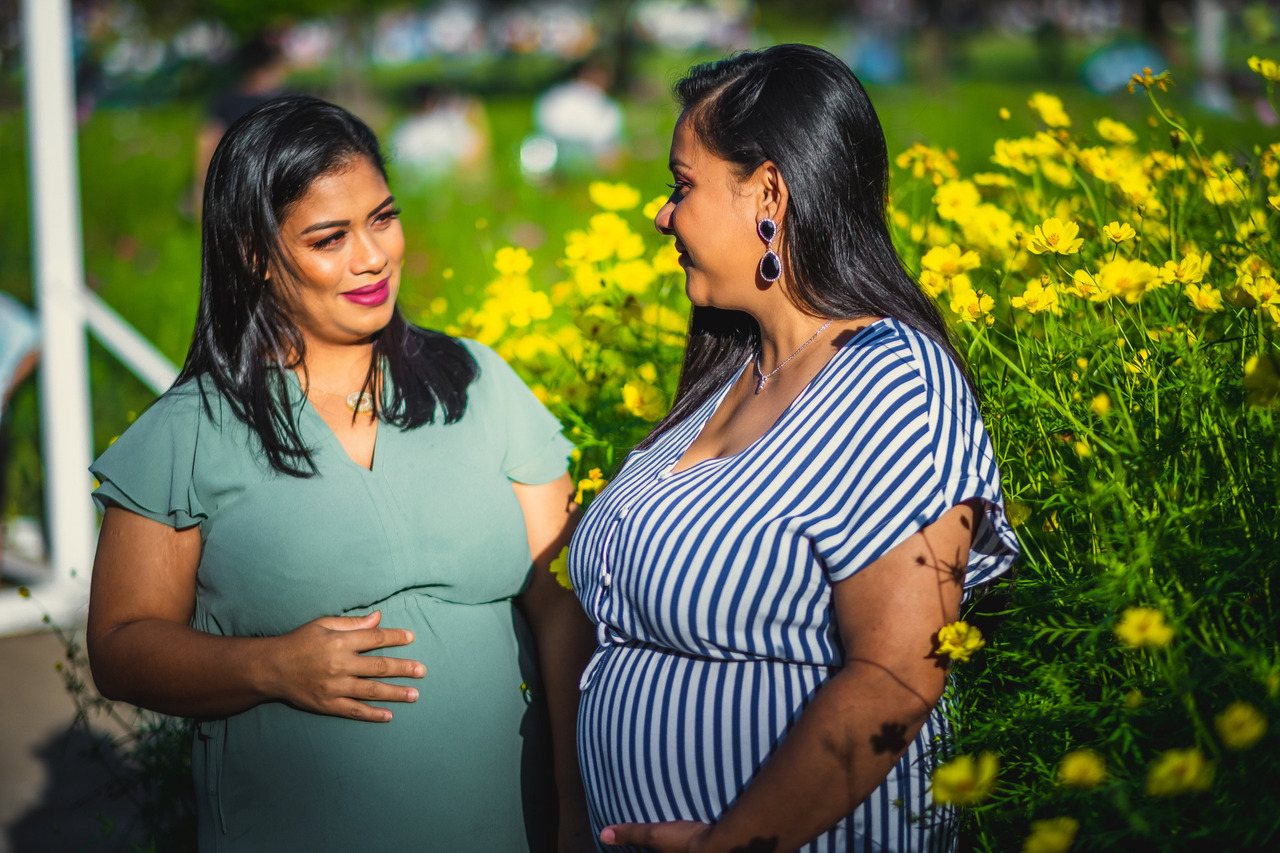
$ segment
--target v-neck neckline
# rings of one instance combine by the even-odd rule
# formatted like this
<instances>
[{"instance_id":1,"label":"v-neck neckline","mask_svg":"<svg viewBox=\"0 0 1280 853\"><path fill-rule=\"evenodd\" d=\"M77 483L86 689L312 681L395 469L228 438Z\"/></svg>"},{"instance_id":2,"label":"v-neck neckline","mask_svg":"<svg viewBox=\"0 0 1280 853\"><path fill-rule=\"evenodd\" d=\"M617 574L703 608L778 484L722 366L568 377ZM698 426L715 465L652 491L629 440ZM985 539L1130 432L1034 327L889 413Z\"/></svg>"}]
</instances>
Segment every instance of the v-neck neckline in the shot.
<instances>
[{"instance_id":1,"label":"v-neck neckline","mask_svg":"<svg viewBox=\"0 0 1280 853\"><path fill-rule=\"evenodd\" d=\"M715 396L707 401L705 409L698 414L705 415L690 439L676 454L675 458L663 471L668 478L682 476L703 466L722 463L740 458L760 445L786 420L801 407L802 403L832 365L843 356L860 334L889 318L882 318L857 329L850 339L838 347L836 352L819 369L768 427L750 443L734 453L706 458L680 470L675 469L723 403L733 387L741 378L743 372L754 363L754 355L744 364Z\"/></svg>"},{"instance_id":2,"label":"v-neck neckline","mask_svg":"<svg viewBox=\"0 0 1280 853\"><path fill-rule=\"evenodd\" d=\"M381 418L375 418L375 437L369 467L365 467L353 458L330 425L314 406L307 395L296 372L289 369L289 381L296 391L301 402L301 410L309 413L318 424L326 440L331 444L334 451L351 466L367 475L375 473L379 466L379 452L382 444L383 434ZM383 383L384 396L388 386L389 378L384 370Z\"/></svg>"}]
</instances>

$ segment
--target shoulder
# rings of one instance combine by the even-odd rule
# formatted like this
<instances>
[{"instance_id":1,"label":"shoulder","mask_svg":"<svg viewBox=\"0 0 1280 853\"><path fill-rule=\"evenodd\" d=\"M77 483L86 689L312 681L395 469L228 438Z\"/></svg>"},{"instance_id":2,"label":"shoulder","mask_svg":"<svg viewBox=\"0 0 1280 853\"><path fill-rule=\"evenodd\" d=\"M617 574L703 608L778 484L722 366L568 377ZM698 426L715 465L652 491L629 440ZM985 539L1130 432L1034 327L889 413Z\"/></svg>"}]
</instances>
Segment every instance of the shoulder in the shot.
<instances>
[{"instance_id":1,"label":"shoulder","mask_svg":"<svg viewBox=\"0 0 1280 853\"><path fill-rule=\"evenodd\" d=\"M892 318L885 318L861 331L842 347L834 373L844 392L875 398L884 394L912 390L928 395L939 393L949 396L968 394L968 386L962 368L942 345L921 331Z\"/></svg>"}]
</instances>

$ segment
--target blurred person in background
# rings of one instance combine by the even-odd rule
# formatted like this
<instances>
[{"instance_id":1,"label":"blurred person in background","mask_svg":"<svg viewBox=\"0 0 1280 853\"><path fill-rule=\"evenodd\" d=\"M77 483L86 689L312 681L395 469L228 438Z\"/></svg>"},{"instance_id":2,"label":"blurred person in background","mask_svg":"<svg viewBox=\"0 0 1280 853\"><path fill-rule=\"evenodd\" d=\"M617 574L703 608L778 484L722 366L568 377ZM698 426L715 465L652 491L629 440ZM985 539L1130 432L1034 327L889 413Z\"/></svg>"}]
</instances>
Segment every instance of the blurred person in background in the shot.
<instances>
[{"instance_id":1,"label":"blurred person in background","mask_svg":"<svg viewBox=\"0 0 1280 853\"><path fill-rule=\"evenodd\" d=\"M489 127L483 104L477 99L430 84L421 84L414 87L412 93L412 112L390 134L390 148L396 166L412 179L422 182L431 182L446 178L469 180L487 177L490 151Z\"/></svg>"},{"instance_id":2,"label":"blurred person in background","mask_svg":"<svg viewBox=\"0 0 1280 853\"><path fill-rule=\"evenodd\" d=\"M586 511L568 553L572 586L597 624L598 648L582 678L579 749L593 826L603 844L656 851L917 851L955 848L953 815L931 799L930 775L950 726L941 701L949 680L942 638L958 621L962 601L1009 569L1019 546L1003 511L1000 476L966 369L937 308L902 267L886 225L889 161L880 122L860 84L843 61L816 47L783 45L696 67L675 88L682 108L669 153L674 191L654 219L659 231L674 238L693 311L675 403Z\"/></svg>"},{"instance_id":3,"label":"blurred person in background","mask_svg":"<svg viewBox=\"0 0 1280 853\"><path fill-rule=\"evenodd\" d=\"M178 381L91 466L101 485L93 495L104 514L92 582L86 639L94 678L103 695L197 721L192 760L201 851L574 850L590 847L574 741L578 676L590 652L590 627L578 603L547 569L571 532L577 513L559 424L492 349L408 324L397 310L405 239L377 140L365 124L345 110L315 98L294 96L268 102L232 125L211 159L204 197L201 299L192 344ZM537 714L543 699L550 713L551 748Z\"/></svg>"},{"instance_id":4,"label":"blurred person in background","mask_svg":"<svg viewBox=\"0 0 1280 853\"><path fill-rule=\"evenodd\" d=\"M612 75L609 66L601 56L591 56L577 64L569 78L550 87L539 96L533 106L536 131L556 144L556 168L564 170L595 170L608 167L616 161L623 132L624 122L621 107L608 93Z\"/></svg>"}]
</instances>

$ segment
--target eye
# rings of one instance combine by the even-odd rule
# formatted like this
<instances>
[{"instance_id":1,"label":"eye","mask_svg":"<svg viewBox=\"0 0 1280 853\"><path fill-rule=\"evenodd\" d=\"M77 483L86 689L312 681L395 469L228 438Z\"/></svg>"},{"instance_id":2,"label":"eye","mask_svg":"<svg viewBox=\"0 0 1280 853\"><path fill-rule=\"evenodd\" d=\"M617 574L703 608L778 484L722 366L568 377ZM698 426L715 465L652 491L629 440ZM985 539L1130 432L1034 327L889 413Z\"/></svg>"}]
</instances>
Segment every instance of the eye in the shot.
<instances>
[{"instance_id":1,"label":"eye","mask_svg":"<svg viewBox=\"0 0 1280 853\"><path fill-rule=\"evenodd\" d=\"M675 178L675 182L666 185L672 190L670 197L673 202L678 202L680 198L684 195L684 191L690 187L690 183Z\"/></svg>"},{"instance_id":2,"label":"eye","mask_svg":"<svg viewBox=\"0 0 1280 853\"><path fill-rule=\"evenodd\" d=\"M398 218L401 213L401 209L397 207L383 211L375 215L373 220L375 225L382 226L388 225L392 221Z\"/></svg>"},{"instance_id":3,"label":"eye","mask_svg":"<svg viewBox=\"0 0 1280 853\"><path fill-rule=\"evenodd\" d=\"M330 234L311 244L311 249L324 249L335 245L343 239L346 234L346 230L339 230Z\"/></svg>"}]
</instances>

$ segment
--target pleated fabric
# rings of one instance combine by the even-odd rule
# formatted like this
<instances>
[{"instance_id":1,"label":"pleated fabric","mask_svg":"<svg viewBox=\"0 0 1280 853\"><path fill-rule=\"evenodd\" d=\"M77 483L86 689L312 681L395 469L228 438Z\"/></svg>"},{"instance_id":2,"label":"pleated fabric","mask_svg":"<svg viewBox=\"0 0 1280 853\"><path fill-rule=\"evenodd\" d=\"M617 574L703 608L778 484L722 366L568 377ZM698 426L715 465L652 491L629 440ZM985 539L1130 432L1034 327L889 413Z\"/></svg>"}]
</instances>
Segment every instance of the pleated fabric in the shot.
<instances>
[{"instance_id":1,"label":"pleated fabric","mask_svg":"<svg viewBox=\"0 0 1280 853\"><path fill-rule=\"evenodd\" d=\"M884 319L853 335L766 433L740 453L672 471L733 383L643 451L634 452L587 512L569 551L573 586L597 625L598 649L583 676L578 741L594 830L616 822L716 819L741 793L823 684L844 663L831 600L832 585L851 576L959 503L976 498L982 507L965 576L966 594L1008 570L1017 554L1017 541L1004 516L999 472L977 405L959 369L935 342L896 320ZM875 794L803 851L944 851L954 848L951 815L933 806L928 788L931 769L945 752L948 723L939 707Z\"/></svg>"}]
</instances>

